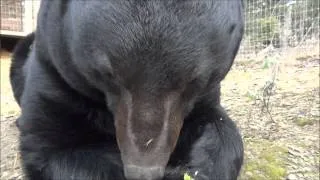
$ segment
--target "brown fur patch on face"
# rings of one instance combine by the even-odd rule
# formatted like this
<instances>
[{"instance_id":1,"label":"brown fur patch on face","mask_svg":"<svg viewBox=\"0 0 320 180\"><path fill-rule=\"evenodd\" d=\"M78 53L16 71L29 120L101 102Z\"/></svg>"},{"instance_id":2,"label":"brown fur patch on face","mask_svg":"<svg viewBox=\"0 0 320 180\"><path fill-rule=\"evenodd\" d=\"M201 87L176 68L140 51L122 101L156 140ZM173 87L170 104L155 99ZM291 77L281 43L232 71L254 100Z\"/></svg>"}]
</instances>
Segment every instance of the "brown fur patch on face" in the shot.
<instances>
[{"instance_id":1,"label":"brown fur patch on face","mask_svg":"<svg viewBox=\"0 0 320 180\"><path fill-rule=\"evenodd\" d=\"M157 165L165 166L168 161L172 151L173 151L177 142L181 128L183 123L182 112L177 96L155 97L147 97L149 96L139 97L135 96L128 93L121 98L115 117L116 131L117 139L118 143L124 163L135 164L139 164L140 166Z\"/></svg>"}]
</instances>

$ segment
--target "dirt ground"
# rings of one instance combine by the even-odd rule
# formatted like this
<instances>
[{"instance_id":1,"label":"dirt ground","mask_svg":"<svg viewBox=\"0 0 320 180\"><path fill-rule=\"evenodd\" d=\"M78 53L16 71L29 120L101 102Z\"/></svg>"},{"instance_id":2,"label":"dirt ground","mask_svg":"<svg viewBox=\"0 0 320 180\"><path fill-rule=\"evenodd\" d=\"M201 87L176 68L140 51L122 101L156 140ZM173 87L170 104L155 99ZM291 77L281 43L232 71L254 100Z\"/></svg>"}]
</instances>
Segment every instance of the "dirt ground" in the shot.
<instances>
[{"instance_id":1,"label":"dirt ground","mask_svg":"<svg viewBox=\"0 0 320 180\"><path fill-rule=\"evenodd\" d=\"M320 106L319 97L319 52L317 46L314 51L301 54L297 51L293 51L291 56L273 57L268 59L240 60L236 62L227 77L222 83L223 87L223 95L222 99L223 105L237 124L241 131L245 145L245 162L240 179L247 180L274 180L287 179L292 180L296 179L319 180L319 160L320 156L319 147L319 110ZM20 111L14 100L9 82L9 78L10 54L3 51L1 53L1 180L15 180L22 179L19 154L17 150L17 139L19 135L15 126L14 122Z\"/></svg>"}]
</instances>

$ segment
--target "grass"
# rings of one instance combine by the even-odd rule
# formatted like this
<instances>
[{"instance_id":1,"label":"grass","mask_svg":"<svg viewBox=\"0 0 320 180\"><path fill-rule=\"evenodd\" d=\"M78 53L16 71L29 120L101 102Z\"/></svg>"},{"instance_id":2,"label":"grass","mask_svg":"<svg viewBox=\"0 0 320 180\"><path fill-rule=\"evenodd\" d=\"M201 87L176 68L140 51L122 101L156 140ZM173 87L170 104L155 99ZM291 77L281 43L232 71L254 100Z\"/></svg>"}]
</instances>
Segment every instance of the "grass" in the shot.
<instances>
[{"instance_id":1,"label":"grass","mask_svg":"<svg viewBox=\"0 0 320 180\"><path fill-rule=\"evenodd\" d=\"M247 143L247 147L250 146L250 152L252 152L253 157L247 156L244 168L245 175L245 179L252 180L274 180L283 179L287 175L286 168L286 159L288 155L288 149L285 147L266 140L251 140Z\"/></svg>"},{"instance_id":2,"label":"grass","mask_svg":"<svg viewBox=\"0 0 320 180\"><path fill-rule=\"evenodd\" d=\"M299 117L295 120L295 124L297 124L297 125L302 127L308 125L312 125L316 122L314 120L306 118L307 117Z\"/></svg>"}]
</instances>

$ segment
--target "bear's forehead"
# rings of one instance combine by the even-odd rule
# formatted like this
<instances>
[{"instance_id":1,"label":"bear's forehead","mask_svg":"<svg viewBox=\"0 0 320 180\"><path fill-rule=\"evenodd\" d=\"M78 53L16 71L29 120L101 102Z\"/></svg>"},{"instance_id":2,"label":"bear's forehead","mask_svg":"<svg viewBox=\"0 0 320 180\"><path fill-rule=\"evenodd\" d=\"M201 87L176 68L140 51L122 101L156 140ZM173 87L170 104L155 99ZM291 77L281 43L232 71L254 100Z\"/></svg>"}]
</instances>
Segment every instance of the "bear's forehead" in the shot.
<instances>
[{"instance_id":1,"label":"bear's forehead","mask_svg":"<svg viewBox=\"0 0 320 180\"><path fill-rule=\"evenodd\" d=\"M128 12L112 14L113 11L103 11L106 12L92 18L96 21L85 21L86 25L79 32L85 37L89 36L91 41L82 43L87 45L85 49L93 51L99 51L99 56L105 56L102 58L95 58L95 61L101 61L97 64L105 64L106 68L100 68L99 71L110 71L127 83L140 85L143 83L147 85L154 84L161 86L180 86L201 75L207 74L210 70L209 49L211 41L212 31L209 26L206 18L200 17L194 14L190 15L189 18L179 18L172 12L148 14L149 19L137 18L137 16L131 16ZM140 9L142 11L148 9Z\"/></svg>"}]
</instances>

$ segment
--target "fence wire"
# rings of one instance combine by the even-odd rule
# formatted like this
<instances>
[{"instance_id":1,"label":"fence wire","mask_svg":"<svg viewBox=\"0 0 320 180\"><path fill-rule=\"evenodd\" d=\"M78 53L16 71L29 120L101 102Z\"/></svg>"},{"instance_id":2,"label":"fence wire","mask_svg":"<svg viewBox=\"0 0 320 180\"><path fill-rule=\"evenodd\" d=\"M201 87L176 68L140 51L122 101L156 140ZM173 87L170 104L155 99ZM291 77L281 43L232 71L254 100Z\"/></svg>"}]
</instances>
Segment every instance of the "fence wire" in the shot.
<instances>
[{"instance_id":1,"label":"fence wire","mask_svg":"<svg viewBox=\"0 0 320 180\"><path fill-rule=\"evenodd\" d=\"M276 51L284 53L289 49L295 48L295 50L302 51L308 51L319 45L319 0L245 0L246 12L245 14L246 18L245 34L238 57L243 58L253 58L263 51L272 49L272 52Z\"/></svg>"},{"instance_id":2,"label":"fence wire","mask_svg":"<svg viewBox=\"0 0 320 180\"><path fill-rule=\"evenodd\" d=\"M12 31L21 32L23 29L23 15L24 11L23 6L23 0L0 0L0 9L1 25L0 23L1 30L5 30Z\"/></svg>"},{"instance_id":3,"label":"fence wire","mask_svg":"<svg viewBox=\"0 0 320 180\"><path fill-rule=\"evenodd\" d=\"M298 51L302 51L306 52L319 45L319 24L320 20L319 15L319 0L245 0L246 17L245 34L238 56L238 57L247 59L248 58L254 58L262 52L273 52L275 51L285 53L286 49L293 48ZM30 0L0 0L1 24L1 29L20 32L23 31L23 24L31 22L24 22L24 15L25 11L34 11L34 9L24 9L24 1L32 1Z\"/></svg>"}]
</instances>

